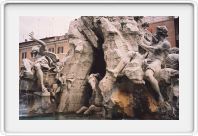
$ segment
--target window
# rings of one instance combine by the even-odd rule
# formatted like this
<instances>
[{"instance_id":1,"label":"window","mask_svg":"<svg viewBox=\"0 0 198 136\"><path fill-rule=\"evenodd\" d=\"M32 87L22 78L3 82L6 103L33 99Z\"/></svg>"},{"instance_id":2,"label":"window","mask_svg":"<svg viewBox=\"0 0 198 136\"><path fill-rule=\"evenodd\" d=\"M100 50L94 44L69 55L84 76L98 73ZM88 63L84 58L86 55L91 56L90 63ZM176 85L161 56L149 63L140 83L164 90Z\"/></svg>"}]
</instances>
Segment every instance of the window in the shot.
<instances>
[{"instance_id":1,"label":"window","mask_svg":"<svg viewBox=\"0 0 198 136\"><path fill-rule=\"evenodd\" d=\"M60 54L58 53L63 53L63 47L58 47L58 52L56 53Z\"/></svg>"},{"instance_id":2,"label":"window","mask_svg":"<svg viewBox=\"0 0 198 136\"><path fill-rule=\"evenodd\" d=\"M27 57L27 53L26 52L22 52L22 59L28 58Z\"/></svg>"},{"instance_id":3,"label":"window","mask_svg":"<svg viewBox=\"0 0 198 136\"><path fill-rule=\"evenodd\" d=\"M49 48L48 50L49 52L53 52L54 54L54 48Z\"/></svg>"}]
</instances>

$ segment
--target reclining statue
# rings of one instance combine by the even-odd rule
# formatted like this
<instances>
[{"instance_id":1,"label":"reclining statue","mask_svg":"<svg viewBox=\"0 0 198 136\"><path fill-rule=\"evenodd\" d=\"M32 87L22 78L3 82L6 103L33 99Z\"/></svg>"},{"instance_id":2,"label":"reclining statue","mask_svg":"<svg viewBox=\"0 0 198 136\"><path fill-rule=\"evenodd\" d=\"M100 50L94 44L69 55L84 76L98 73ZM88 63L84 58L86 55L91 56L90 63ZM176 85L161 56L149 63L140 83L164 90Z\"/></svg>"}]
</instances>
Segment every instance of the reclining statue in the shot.
<instances>
[{"instance_id":1,"label":"reclining statue","mask_svg":"<svg viewBox=\"0 0 198 136\"><path fill-rule=\"evenodd\" d=\"M53 53L47 51L46 43L41 40L35 38L33 32L29 34L31 40L35 41L40 44L32 47L32 53L31 51L32 56L32 60L27 59L23 59L23 63L25 68L24 74L23 72L22 76L31 78L35 77L38 79L41 86L42 92L43 95L48 93L48 89L45 87L44 82L43 74L43 70L48 70L46 71L52 70L57 73L58 72L60 72L61 64L57 55Z\"/></svg>"}]
</instances>

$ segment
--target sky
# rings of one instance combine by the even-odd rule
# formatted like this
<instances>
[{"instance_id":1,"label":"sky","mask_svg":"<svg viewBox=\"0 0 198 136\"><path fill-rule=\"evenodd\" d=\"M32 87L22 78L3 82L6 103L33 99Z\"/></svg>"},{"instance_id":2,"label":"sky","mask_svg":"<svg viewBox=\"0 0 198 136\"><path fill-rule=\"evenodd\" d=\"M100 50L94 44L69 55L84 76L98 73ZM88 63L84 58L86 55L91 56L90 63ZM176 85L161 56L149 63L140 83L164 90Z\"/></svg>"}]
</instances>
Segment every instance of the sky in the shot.
<instances>
[{"instance_id":1,"label":"sky","mask_svg":"<svg viewBox=\"0 0 198 136\"><path fill-rule=\"evenodd\" d=\"M30 40L29 36L28 36L30 32L34 32L35 37L41 39L39 38L44 38L46 37L63 35L68 32L70 22L76 18L78 18L78 16L23 16L19 17L19 42L23 42L26 40L24 39Z\"/></svg>"}]
</instances>

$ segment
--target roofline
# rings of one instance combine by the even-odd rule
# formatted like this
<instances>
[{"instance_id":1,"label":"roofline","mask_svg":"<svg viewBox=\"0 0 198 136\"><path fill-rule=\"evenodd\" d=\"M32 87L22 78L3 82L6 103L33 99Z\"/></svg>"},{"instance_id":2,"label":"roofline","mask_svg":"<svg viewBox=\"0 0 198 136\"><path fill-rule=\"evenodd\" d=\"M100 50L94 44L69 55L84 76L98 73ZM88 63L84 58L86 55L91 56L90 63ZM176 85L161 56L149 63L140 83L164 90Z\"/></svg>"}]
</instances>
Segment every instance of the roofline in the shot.
<instances>
[{"instance_id":1,"label":"roofline","mask_svg":"<svg viewBox=\"0 0 198 136\"><path fill-rule=\"evenodd\" d=\"M19 44L19 48L29 47L34 46L39 44L35 42L37 44L31 45L32 44L24 45L26 44L23 45ZM55 42L57 41L54 41L50 42L46 42L47 46L51 43ZM64 41L69 39L63 39L61 40L56 40L59 42L60 41ZM30 41L33 42L35 41Z\"/></svg>"},{"instance_id":2,"label":"roofline","mask_svg":"<svg viewBox=\"0 0 198 136\"><path fill-rule=\"evenodd\" d=\"M66 35L62 35L58 36L54 36L42 38L40 40L52 39L53 38L65 36ZM32 40L30 41L19 42L19 44L27 43L36 42Z\"/></svg>"}]
</instances>

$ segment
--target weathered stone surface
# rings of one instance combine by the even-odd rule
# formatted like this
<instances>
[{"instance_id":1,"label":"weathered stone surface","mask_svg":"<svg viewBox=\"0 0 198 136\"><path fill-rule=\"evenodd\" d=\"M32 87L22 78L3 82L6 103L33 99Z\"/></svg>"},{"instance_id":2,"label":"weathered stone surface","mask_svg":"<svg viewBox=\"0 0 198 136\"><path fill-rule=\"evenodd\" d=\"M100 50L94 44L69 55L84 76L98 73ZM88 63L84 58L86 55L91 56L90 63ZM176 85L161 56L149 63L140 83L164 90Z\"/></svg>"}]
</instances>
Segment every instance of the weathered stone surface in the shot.
<instances>
[{"instance_id":1,"label":"weathered stone surface","mask_svg":"<svg viewBox=\"0 0 198 136\"><path fill-rule=\"evenodd\" d=\"M59 74L62 74L61 79L53 80L54 75L44 75L45 79L45 82L50 82L51 88L55 87L55 80L59 81L56 88L60 89L58 98L55 94L57 108L56 111L66 113L74 113L87 115L92 113L103 118L110 119L114 118L127 119L178 119L179 97L179 57L175 50L171 52L166 59L163 58L165 54L162 47L159 51L154 46L152 51L145 49L147 42L151 48L149 40L153 39L153 35L145 30L142 26L141 16L131 17L126 16L110 17L98 16L100 17L90 16L83 16L70 23L68 34L69 36L69 44L70 48L69 55L64 57L68 59L63 60L64 67ZM156 65L152 63L156 60L156 55L159 56L156 71L155 68L147 67L149 64ZM159 102L159 94L162 94L166 103ZM145 63L145 57L153 54L154 58L148 58L149 63ZM159 82L159 87L153 87L152 80ZM169 46L168 42L161 42L160 47ZM167 108L171 106L177 111L176 114ZM150 74L145 74L148 69L150 69ZM160 27L159 30L163 29L166 30L166 27ZM38 110L36 112L44 113L44 111ZM141 52L139 45L142 47ZM39 109L37 106L35 109Z\"/></svg>"},{"instance_id":2,"label":"weathered stone surface","mask_svg":"<svg viewBox=\"0 0 198 136\"><path fill-rule=\"evenodd\" d=\"M133 106L134 102L133 98L132 93L128 93L124 91L120 90L117 90L113 92L111 96L111 99L113 103L119 106L119 109L120 107L122 111L129 117L134 117L134 111Z\"/></svg>"},{"instance_id":3,"label":"weathered stone surface","mask_svg":"<svg viewBox=\"0 0 198 136\"><path fill-rule=\"evenodd\" d=\"M83 96L84 86L86 83L86 78L89 73L90 72L93 61L93 54L92 45L88 42L86 38L83 34L82 31L87 28L86 27L83 22L81 18L77 20L73 21L70 25L68 33L70 38L68 43L73 47L70 47L74 49L74 53L70 61L66 62L66 66L61 72L65 74L67 79L71 79L74 80L70 83L70 87L67 91L70 93L64 93L65 96L61 96L60 104L58 110L59 108L59 112L68 112L75 111L82 106ZM65 101L65 97L68 98L67 104ZM68 106L67 108L63 108L64 104ZM91 36L95 37L95 34Z\"/></svg>"}]
</instances>

